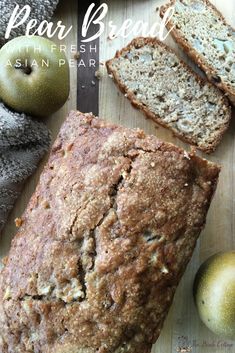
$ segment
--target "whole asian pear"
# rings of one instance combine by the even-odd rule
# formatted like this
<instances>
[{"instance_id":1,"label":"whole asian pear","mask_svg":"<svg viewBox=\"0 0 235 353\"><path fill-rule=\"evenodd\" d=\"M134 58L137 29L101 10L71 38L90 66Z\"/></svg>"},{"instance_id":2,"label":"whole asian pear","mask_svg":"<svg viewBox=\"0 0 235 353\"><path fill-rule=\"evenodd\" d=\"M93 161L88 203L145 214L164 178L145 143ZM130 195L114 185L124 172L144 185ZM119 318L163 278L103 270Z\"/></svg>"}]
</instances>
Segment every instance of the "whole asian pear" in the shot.
<instances>
[{"instance_id":1,"label":"whole asian pear","mask_svg":"<svg viewBox=\"0 0 235 353\"><path fill-rule=\"evenodd\" d=\"M200 268L196 276L194 284L194 296L199 315L202 320L208 328L216 334L224 338L235 340L235 251L230 251L216 254L209 258Z\"/></svg>"},{"instance_id":2,"label":"whole asian pear","mask_svg":"<svg viewBox=\"0 0 235 353\"><path fill-rule=\"evenodd\" d=\"M0 50L0 99L7 105L15 111L22 112L35 116L43 117L50 115L59 109L65 103L68 98L69 92L69 67L67 59L63 51L52 41L39 36L26 37L28 36L20 36L6 43Z\"/></svg>"}]
</instances>

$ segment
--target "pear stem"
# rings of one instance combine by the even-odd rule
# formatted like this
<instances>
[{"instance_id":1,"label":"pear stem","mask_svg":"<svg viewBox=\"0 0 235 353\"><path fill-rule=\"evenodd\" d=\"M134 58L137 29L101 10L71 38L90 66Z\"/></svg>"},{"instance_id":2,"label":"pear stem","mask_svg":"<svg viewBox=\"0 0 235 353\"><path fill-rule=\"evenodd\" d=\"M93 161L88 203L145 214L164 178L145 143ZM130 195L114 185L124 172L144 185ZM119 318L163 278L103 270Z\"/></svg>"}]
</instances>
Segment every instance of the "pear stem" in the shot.
<instances>
[{"instance_id":1,"label":"pear stem","mask_svg":"<svg viewBox=\"0 0 235 353\"><path fill-rule=\"evenodd\" d=\"M31 68L22 64L16 64L14 65L15 69L19 69L21 70L27 75L31 74L32 70Z\"/></svg>"}]
</instances>

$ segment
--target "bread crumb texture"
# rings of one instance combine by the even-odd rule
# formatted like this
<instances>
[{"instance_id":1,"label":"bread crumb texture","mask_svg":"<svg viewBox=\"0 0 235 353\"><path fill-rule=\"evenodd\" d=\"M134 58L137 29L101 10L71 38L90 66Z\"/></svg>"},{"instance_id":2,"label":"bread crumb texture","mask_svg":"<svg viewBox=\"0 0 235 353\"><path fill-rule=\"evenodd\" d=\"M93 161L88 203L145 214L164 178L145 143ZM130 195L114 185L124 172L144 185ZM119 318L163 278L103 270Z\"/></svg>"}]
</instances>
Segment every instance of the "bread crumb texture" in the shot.
<instances>
[{"instance_id":1,"label":"bread crumb texture","mask_svg":"<svg viewBox=\"0 0 235 353\"><path fill-rule=\"evenodd\" d=\"M125 48L116 54L115 58L107 62L107 69L126 96L130 99L134 106L142 110L146 115L165 127L170 128L178 137L202 150L206 152L212 152L219 143L229 124L231 115L231 111L227 100L219 90L209 83L202 80L184 63L178 57L171 49L155 39L147 38L136 38Z\"/></svg>"},{"instance_id":2,"label":"bread crumb texture","mask_svg":"<svg viewBox=\"0 0 235 353\"><path fill-rule=\"evenodd\" d=\"M162 17L169 6L174 6L175 13L167 27L174 25L175 29L172 33L175 38L187 51L190 56L201 66L208 76L210 80L221 88L235 95L235 63L234 59L235 53L235 31L225 20L221 13L207 0L174 0L160 9Z\"/></svg>"},{"instance_id":3,"label":"bread crumb texture","mask_svg":"<svg viewBox=\"0 0 235 353\"><path fill-rule=\"evenodd\" d=\"M185 155L184 151L170 144L164 143L151 136L147 136L141 131L110 125L90 114L71 112L54 145L48 163L41 176L39 184L22 218L22 225L13 241L9 256L0 275L0 353L105 353L114 352L149 353L152 345L158 337L178 283L190 258L198 236L205 223L206 214L216 185L219 172L218 166L191 154Z\"/></svg>"}]
</instances>

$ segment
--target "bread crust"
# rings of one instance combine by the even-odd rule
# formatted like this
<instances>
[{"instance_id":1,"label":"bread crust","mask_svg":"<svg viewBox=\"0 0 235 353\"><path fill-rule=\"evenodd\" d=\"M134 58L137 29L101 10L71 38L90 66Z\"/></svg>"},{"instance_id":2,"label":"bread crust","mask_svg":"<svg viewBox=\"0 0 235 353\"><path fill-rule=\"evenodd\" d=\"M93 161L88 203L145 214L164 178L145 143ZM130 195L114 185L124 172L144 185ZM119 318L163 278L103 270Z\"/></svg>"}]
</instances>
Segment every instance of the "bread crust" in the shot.
<instances>
[{"instance_id":1,"label":"bread crust","mask_svg":"<svg viewBox=\"0 0 235 353\"><path fill-rule=\"evenodd\" d=\"M217 75L214 68L210 65L207 62L203 56L187 42L177 29L175 26L171 31L171 35L186 53L205 73L209 81L223 91L229 99L232 104L235 105L235 88L233 88L229 85L224 82L222 77L220 82L215 81L215 75ZM228 24L221 12L208 0L203 0L204 4L208 7L212 9L216 13L223 23L234 31L235 30L232 26ZM165 13L169 7L174 6L176 0L171 0L169 3L160 7L160 15L163 19ZM173 23L170 19L166 26L169 30L173 27Z\"/></svg>"},{"instance_id":2,"label":"bread crust","mask_svg":"<svg viewBox=\"0 0 235 353\"><path fill-rule=\"evenodd\" d=\"M213 142L209 145L199 146L196 141L182 134L176 129L173 128L163 121L160 116L157 115L152 112L138 100L134 94L126 88L126 86L120 81L118 77L118 73L111 69L112 59L109 59L106 63L107 70L121 91L131 102L132 106L140 110L144 113L146 117L151 119L158 124L166 128L171 130L175 136L176 136L181 140L194 146L198 149L208 154L213 153L221 141L224 133L228 129L231 117L231 108L227 99L224 97L224 102L225 108L227 112L227 118L220 132L216 137ZM114 58L118 58L122 56L123 52L130 50L133 46L137 48L148 44L153 45L161 46L165 50L169 52L174 53L180 61L180 64L186 68L195 78L200 85L204 84L206 81L204 80L187 65L178 55L174 50L162 42L155 38L138 37L132 40L126 47L121 49L122 50L117 51ZM209 85L213 86L212 84L208 83Z\"/></svg>"},{"instance_id":3,"label":"bread crust","mask_svg":"<svg viewBox=\"0 0 235 353\"><path fill-rule=\"evenodd\" d=\"M149 353L152 345L158 337L170 306L178 283L191 256L200 232L205 224L207 211L217 184L220 168L216 165L198 157L194 153L188 154L174 145L162 142L153 136L146 136L143 131L109 124L89 114L71 112L54 144L48 163L45 167L36 190L22 218L22 224L12 243L10 253L0 276L0 353L110 353Z\"/></svg>"}]
</instances>

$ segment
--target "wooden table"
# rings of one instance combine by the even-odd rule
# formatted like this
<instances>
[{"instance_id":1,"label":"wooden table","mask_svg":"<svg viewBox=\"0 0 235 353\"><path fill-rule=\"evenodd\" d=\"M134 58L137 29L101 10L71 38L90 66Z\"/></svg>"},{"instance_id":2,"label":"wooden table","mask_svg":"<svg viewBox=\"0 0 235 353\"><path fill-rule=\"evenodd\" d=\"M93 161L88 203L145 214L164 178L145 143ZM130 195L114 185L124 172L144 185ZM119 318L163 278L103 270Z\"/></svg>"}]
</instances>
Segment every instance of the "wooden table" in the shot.
<instances>
[{"instance_id":1,"label":"wooden table","mask_svg":"<svg viewBox=\"0 0 235 353\"><path fill-rule=\"evenodd\" d=\"M222 170L217 191L208 215L207 223L190 263L178 289L171 309L158 342L153 348L154 353L167 353L180 351L179 346L192 346L191 353L235 353L235 343L216 336L203 325L198 316L193 302L192 287L194 276L201 262L211 255L221 250L229 250L235 247L235 151L235 121L233 120L230 127L217 151L207 158L222 165ZM76 64L82 59L88 61L88 53L82 55L71 69L71 89L70 98L64 107L46 122L52 131L53 140L69 110L76 109L77 103L80 110L85 109L89 111L93 110L108 121L122 124L129 127L140 127L148 133L153 134L166 141L172 142L187 149L186 145L181 142L165 129L157 127L152 121L146 120L140 112L133 109L128 100L121 95L107 74L104 66L100 65L102 77L99 81L93 76L96 69L80 67L77 72ZM105 19L105 32L97 43L97 52L89 55L96 58L98 64L113 56L116 50L129 42L133 37L112 39L108 39L109 32L107 27L108 21L112 20L119 27L127 17L135 21L143 20L151 24L158 20L158 15L156 11L157 6L161 5L165 1L151 0L107 0L109 11ZM60 4L53 20L61 20L68 25L73 25L73 30L62 43L67 45L68 58L74 61L74 53L71 53L71 45L80 45L81 33L81 24L83 17L83 12L88 6L88 1L61 0ZM21 215L37 183L41 171L46 159L44 159L37 171L27 182L21 196L15 206L0 240L0 257L5 256L9 250L11 239L16 231L14 219ZM235 27L235 0L216 0L212 1L222 12L228 21ZM175 45L172 39L168 39L169 44L177 49L180 55L188 62L192 64ZM83 1L87 5L80 5Z\"/></svg>"}]
</instances>

